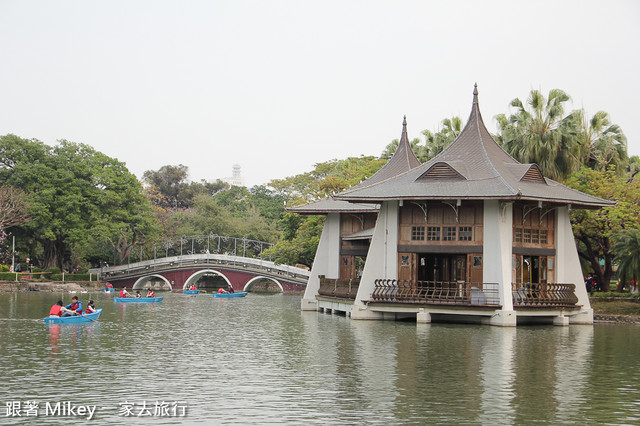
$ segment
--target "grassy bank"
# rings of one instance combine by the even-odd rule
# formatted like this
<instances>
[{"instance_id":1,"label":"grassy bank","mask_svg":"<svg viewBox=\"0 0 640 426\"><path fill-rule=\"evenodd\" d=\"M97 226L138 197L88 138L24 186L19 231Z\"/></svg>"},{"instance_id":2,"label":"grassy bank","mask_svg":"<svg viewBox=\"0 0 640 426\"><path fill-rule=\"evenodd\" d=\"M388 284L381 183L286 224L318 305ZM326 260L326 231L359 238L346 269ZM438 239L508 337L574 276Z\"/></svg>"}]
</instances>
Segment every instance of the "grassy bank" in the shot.
<instances>
[{"instance_id":1,"label":"grassy bank","mask_svg":"<svg viewBox=\"0 0 640 426\"><path fill-rule=\"evenodd\" d=\"M640 317L640 303L633 301L614 299L610 299L592 298L590 302L595 314L606 315L620 315Z\"/></svg>"}]
</instances>

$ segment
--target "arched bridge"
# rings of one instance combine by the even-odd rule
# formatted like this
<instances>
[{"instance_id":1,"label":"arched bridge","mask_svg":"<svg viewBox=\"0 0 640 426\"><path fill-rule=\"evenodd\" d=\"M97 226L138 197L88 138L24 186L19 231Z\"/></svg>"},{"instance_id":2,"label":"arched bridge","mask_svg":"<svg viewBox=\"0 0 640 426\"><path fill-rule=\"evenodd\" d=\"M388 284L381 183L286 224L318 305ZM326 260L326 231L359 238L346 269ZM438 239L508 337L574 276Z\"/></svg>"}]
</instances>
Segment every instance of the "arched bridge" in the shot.
<instances>
[{"instance_id":1,"label":"arched bridge","mask_svg":"<svg viewBox=\"0 0 640 426\"><path fill-rule=\"evenodd\" d=\"M91 272L99 274L102 281L110 282L114 287L120 288L125 286L129 289L144 289L150 287L178 290L194 285L200 288L209 288L214 289L231 286L235 291L249 291L260 283L270 284L273 289L275 285L282 291L303 291L306 287L310 272L301 268L284 265L277 265L272 262L259 259L242 257L225 254L191 254L151 260L125 265L95 269Z\"/></svg>"}]
</instances>

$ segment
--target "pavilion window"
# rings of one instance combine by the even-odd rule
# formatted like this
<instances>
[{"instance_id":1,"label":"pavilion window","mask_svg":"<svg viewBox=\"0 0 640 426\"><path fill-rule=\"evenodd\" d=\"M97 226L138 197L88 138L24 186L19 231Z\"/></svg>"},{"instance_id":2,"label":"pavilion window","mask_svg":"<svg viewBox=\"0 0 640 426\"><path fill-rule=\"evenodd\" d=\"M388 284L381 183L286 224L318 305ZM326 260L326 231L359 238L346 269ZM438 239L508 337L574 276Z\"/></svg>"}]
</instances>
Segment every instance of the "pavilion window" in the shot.
<instances>
[{"instance_id":1,"label":"pavilion window","mask_svg":"<svg viewBox=\"0 0 640 426\"><path fill-rule=\"evenodd\" d=\"M515 242L522 242L522 228L516 228L514 234Z\"/></svg>"},{"instance_id":2,"label":"pavilion window","mask_svg":"<svg viewBox=\"0 0 640 426\"><path fill-rule=\"evenodd\" d=\"M547 244L547 230L540 230L540 243L543 244Z\"/></svg>"},{"instance_id":3,"label":"pavilion window","mask_svg":"<svg viewBox=\"0 0 640 426\"><path fill-rule=\"evenodd\" d=\"M412 234L411 239L415 241L423 241L425 238L425 227L423 226L413 226L412 229Z\"/></svg>"},{"instance_id":4,"label":"pavilion window","mask_svg":"<svg viewBox=\"0 0 640 426\"><path fill-rule=\"evenodd\" d=\"M535 244L537 244L539 241L539 230L535 229L532 229L531 232L531 242Z\"/></svg>"},{"instance_id":5,"label":"pavilion window","mask_svg":"<svg viewBox=\"0 0 640 426\"><path fill-rule=\"evenodd\" d=\"M524 228L523 231L523 242L526 243L531 243L531 229Z\"/></svg>"},{"instance_id":6,"label":"pavilion window","mask_svg":"<svg viewBox=\"0 0 640 426\"><path fill-rule=\"evenodd\" d=\"M460 226L459 229L458 236L458 240L463 241L472 241L472 227L468 226Z\"/></svg>"},{"instance_id":7,"label":"pavilion window","mask_svg":"<svg viewBox=\"0 0 640 426\"><path fill-rule=\"evenodd\" d=\"M440 241L440 227L428 227L427 230L427 240L430 241Z\"/></svg>"},{"instance_id":8,"label":"pavilion window","mask_svg":"<svg viewBox=\"0 0 640 426\"><path fill-rule=\"evenodd\" d=\"M443 241L455 241L456 239L456 227L443 227Z\"/></svg>"}]
</instances>

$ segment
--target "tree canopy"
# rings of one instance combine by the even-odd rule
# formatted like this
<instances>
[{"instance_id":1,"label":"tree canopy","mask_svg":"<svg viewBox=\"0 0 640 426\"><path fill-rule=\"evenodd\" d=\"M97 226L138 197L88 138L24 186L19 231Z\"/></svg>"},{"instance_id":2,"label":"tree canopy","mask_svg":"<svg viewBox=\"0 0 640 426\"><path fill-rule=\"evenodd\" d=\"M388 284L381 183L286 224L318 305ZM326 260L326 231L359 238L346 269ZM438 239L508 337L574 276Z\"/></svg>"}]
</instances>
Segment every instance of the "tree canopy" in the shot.
<instances>
[{"instance_id":1,"label":"tree canopy","mask_svg":"<svg viewBox=\"0 0 640 426\"><path fill-rule=\"evenodd\" d=\"M584 167L568 180L567 185L586 193L617 202L616 205L596 210L572 210L571 215L574 235L578 243L578 253L581 258L588 263L590 270L594 271L605 291L609 291L609 283L614 272L614 263L615 251L613 245L617 235L625 230L640 229L640 183L636 181L628 182L625 176L618 176L614 170L594 170Z\"/></svg>"},{"instance_id":2,"label":"tree canopy","mask_svg":"<svg viewBox=\"0 0 640 426\"><path fill-rule=\"evenodd\" d=\"M114 250L124 250L153 235L157 229L151 215L151 209L140 184L122 163L103 154L86 145L60 140L57 146L50 147L39 141L23 139L13 135L7 135L0 138L0 178L0 184L15 186L24 191L28 204L28 210L31 220L15 230L22 240L27 240L32 256L36 256L43 267L56 266L62 268L73 260L81 260L89 256L89 252L104 244L110 244Z\"/></svg>"}]
</instances>

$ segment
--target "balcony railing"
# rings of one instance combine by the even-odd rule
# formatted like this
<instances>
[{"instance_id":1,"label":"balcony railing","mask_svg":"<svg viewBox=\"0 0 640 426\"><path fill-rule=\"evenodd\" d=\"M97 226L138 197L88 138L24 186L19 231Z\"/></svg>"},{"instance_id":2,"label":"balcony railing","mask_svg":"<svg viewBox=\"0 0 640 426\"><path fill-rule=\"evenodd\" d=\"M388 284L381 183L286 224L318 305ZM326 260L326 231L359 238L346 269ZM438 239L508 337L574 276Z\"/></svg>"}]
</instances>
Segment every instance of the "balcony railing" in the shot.
<instances>
[{"instance_id":1,"label":"balcony railing","mask_svg":"<svg viewBox=\"0 0 640 426\"><path fill-rule=\"evenodd\" d=\"M371 297L374 302L391 302L424 304L422 303L439 304L500 306L498 284L491 283L450 282L428 281L420 281L379 279L374 282L375 288Z\"/></svg>"},{"instance_id":2,"label":"balcony railing","mask_svg":"<svg viewBox=\"0 0 640 426\"><path fill-rule=\"evenodd\" d=\"M319 295L332 297L352 299L355 300L360 281L359 279L342 280L338 279L329 279L324 276L320 276L320 282Z\"/></svg>"},{"instance_id":3,"label":"balcony railing","mask_svg":"<svg viewBox=\"0 0 640 426\"><path fill-rule=\"evenodd\" d=\"M575 293L575 284L553 283L512 283L512 291L514 307L523 306L532 307L555 306L576 306L578 299Z\"/></svg>"}]
</instances>

